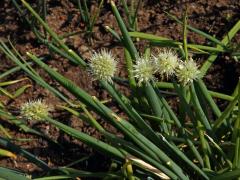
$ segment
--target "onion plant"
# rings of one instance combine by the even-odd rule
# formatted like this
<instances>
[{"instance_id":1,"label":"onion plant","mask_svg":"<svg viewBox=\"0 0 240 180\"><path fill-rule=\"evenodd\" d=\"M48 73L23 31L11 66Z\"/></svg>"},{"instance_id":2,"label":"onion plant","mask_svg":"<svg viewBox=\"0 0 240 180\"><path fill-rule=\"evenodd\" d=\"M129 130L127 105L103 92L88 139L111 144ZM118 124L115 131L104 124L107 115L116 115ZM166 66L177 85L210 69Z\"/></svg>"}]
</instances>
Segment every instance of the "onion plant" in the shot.
<instances>
[{"instance_id":1,"label":"onion plant","mask_svg":"<svg viewBox=\"0 0 240 180\"><path fill-rule=\"evenodd\" d=\"M78 65L88 72L109 94L125 115L124 117L116 113L96 97L91 95L73 82L55 70L31 52L26 52L27 56L37 65L41 68L77 99L78 103L72 101L56 87L49 84L30 66L26 64L25 59L13 48L1 42L0 49L9 59L15 63L32 79L37 83L47 89L63 101L65 105L58 106L81 120L87 122L104 136L104 139L98 139L77 130L52 118L45 105L40 100L37 108L35 103L23 104L22 108L18 107L22 112L23 116L19 118L35 121L49 123L58 128L65 133L83 142L97 151L110 158L117 164L119 168L105 172L92 173L70 168L60 167L54 169L46 167L44 162L34 159L33 163L40 163L40 167L48 173L46 177L39 177L35 179L48 179L86 177L100 177L126 179L144 179L148 178L157 179L232 179L240 177L240 156L239 152L240 136L239 132L240 122L240 81L236 86L232 95L209 91L203 79L207 71L219 54L231 51L227 45L240 28L240 20L236 23L225 38L221 41L212 36L192 27L187 24L186 13L183 22L175 18L179 23L183 24L183 43L173 40L149 34L138 32L129 32L115 4L111 1L112 10L121 31L121 36L112 29L107 27L110 33L120 41L124 50L128 79L120 80L127 82L131 95L127 97L119 91L115 75L118 62L114 56L109 50L104 49L94 52L88 62L67 46L59 37L25 0L21 0L22 4L42 26L53 41L46 41L40 37L40 41L49 46L52 52L57 53ZM187 44L187 29L204 36L216 45L215 47L196 44ZM162 46L158 52L152 53L151 48L147 47L144 53L140 52L134 44L133 37L148 40L152 46ZM162 89L171 89L173 93L179 100L179 112L175 112L166 98L167 92ZM103 120L115 127L122 135L118 136L102 126L94 116L93 112L100 116ZM189 50L194 54L210 55L202 66L198 66L195 57L189 57ZM213 97L228 100L227 108L220 110ZM1 169L5 174L14 175L12 171ZM160 81L168 78L168 83ZM4 174L0 174L0 177L5 178Z\"/></svg>"}]
</instances>

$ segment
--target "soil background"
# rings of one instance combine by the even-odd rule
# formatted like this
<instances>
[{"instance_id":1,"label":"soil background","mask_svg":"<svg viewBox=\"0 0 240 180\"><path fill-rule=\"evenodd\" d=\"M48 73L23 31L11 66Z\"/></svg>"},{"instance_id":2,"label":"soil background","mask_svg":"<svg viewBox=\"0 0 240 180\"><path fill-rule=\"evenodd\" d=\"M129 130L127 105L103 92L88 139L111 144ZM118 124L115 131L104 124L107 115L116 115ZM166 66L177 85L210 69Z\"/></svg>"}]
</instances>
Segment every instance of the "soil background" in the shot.
<instances>
[{"instance_id":1,"label":"soil background","mask_svg":"<svg viewBox=\"0 0 240 180\"><path fill-rule=\"evenodd\" d=\"M240 0L185 0L181 1L173 0L166 0L162 1L154 0L143 0L138 15L138 31L170 38L176 40L182 41L182 27L164 13L166 11L181 18L186 6L188 7L188 23L192 26L217 37L220 41L223 36L227 33L240 17ZM104 48L111 50L118 59L119 63L117 76L126 77L126 73L123 58L123 49L119 43L103 27L108 26L120 32L110 6L109 2L105 1L103 8L97 21L93 29L93 35L90 42L86 37L84 32L85 26L80 17L79 11L71 0L47 0L48 12L47 21L50 26L57 34L62 35L66 33L79 31L79 33L64 39L65 43L88 61L91 52ZM57 129L47 124L42 123L34 124L29 123L30 126L38 129L58 142L63 146L59 147L39 137L21 132L14 126L9 124L5 121L0 119L0 123L9 130L10 134L16 138L24 138L31 139L31 141L15 141L16 144L29 151L53 167L63 166L85 156L90 156L89 160L78 164L73 167L85 170L94 171L106 170L109 159L102 155L95 152L78 141L66 135ZM34 53L39 56L44 56L49 55L49 50L37 40L26 23L22 21L10 0L2 0L0 3L0 38L6 42L9 37L19 52L24 56L27 51ZM237 82L240 75L240 67L239 62L235 62L228 54L221 54L210 69L204 79L210 90L231 94ZM110 99L109 95L101 89L97 82L92 80L89 74L74 65L58 55L51 54L51 58L46 63L55 68L62 74L70 79L89 93L102 99ZM11 92L13 92L24 84L31 84L32 86L26 90L24 94L14 100L1 96L0 99L9 109L14 109L18 110L23 102L40 98L54 106L63 104L60 100L31 80L28 80L6 88ZM81 121L64 112L59 109L55 109L53 113L54 118L94 137L101 138L100 134L88 124ZM30 163L20 156L15 159L5 158L0 158L0 166L18 169L24 172L34 174L40 171L37 167ZM4 72L15 65L0 52L0 73ZM188 42L207 45L209 42L204 38L192 32L188 32ZM74 100L74 97L63 89L44 72L37 67L33 66L51 85L59 87L64 92L68 95L70 99ZM19 79L27 76L21 71L20 71L0 81ZM240 33L238 33L233 41L232 47L240 44ZM141 52L147 44L145 41L137 42L137 47ZM116 132L110 125L101 120L98 121L111 131ZM200 65L209 56L193 56L198 59ZM88 1L92 11L96 9L96 1ZM129 95L127 87L119 86L120 90ZM120 13L124 16L122 6L116 1ZM119 111L112 103L109 104L115 111ZM221 106L225 106L226 102L220 101ZM169 99L171 104L176 104L173 100ZM29 1L33 6L35 6L34 1Z\"/></svg>"}]
</instances>

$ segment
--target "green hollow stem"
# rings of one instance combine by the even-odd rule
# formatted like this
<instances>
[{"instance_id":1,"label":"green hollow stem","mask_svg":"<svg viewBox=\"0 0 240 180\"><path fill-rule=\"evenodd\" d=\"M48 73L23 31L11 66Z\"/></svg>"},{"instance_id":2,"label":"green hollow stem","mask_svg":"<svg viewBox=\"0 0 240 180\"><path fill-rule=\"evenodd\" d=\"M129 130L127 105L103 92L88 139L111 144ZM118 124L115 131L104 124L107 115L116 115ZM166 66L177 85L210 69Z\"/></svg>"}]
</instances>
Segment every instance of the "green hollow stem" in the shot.
<instances>
[{"instance_id":1,"label":"green hollow stem","mask_svg":"<svg viewBox=\"0 0 240 180\"><path fill-rule=\"evenodd\" d=\"M233 161L233 166L234 170L236 168L240 168L240 131L239 133L240 127L240 98L238 98L238 109L237 118L235 122L234 128L232 136L232 142L235 142L235 151ZM238 88L238 92L240 95L240 85Z\"/></svg>"},{"instance_id":2,"label":"green hollow stem","mask_svg":"<svg viewBox=\"0 0 240 180\"><path fill-rule=\"evenodd\" d=\"M130 180L135 180L134 176L133 175L133 170L131 161L128 160L127 159L125 164L126 166L127 178Z\"/></svg>"},{"instance_id":3,"label":"green hollow stem","mask_svg":"<svg viewBox=\"0 0 240 180\"><path fill-rule=\"evenodd\" d=\"M152 45L163 45L170 46L174 47L183 46L183 43L181 42L170 39L163 37L146 33L140 32L129 32L129 35L132 37L143 39L150 41ZM225 50L214 47L204 45L194 44L188 43L186 47L196 51L201 52L207 53L208 52L216 53L221 52L225 52Z\"/></svg>"},{"instance_id":4,"label":"green hollow stem","mask_svg":"<svg viewBox=\"0 0 240 180\"><path fill-rule=\"evenodd\" d=\"M148 124L144 122L144 121L129 103L128 100L123 97L118 95L116 90L105 82L101 82L101 83L104 87L114 98L129 116L130 117L133 119L135 119L135 121L139 126L140 130L141 128L143 132L146 131L144 134L156 144L159 144L159 142L161 142L161 137L160 139L159 139L154 132L148 125ZM175 147L171 149L173 149L175 154L177 152L182 159L191 167L195 170L201 175L206 178L207 177L204 173L203 171L202 171L194 164L183 154L182 154L180 150ZM191 149L193 149L194 153L198 155L196 156L199 157L199 156L196 149L193 145L189 139L187 139L187 141ZM167 144L168 147L171 144L165 141L163 142ZM168 111L170 111L170 107L168 105ZM163 103L167 103L166 101ZM177 118L175 115L175 119ZM172 110L171 113L173 113ZM161 145L161 143L160 143L160 147Z\"/></svg>"},{"instance_id":5,"label":"green hollow stem","mask_svg":"<svg viewBox=\"0 0 240 180\"><path fill-rule=\"evenodd\" d=\"M103 5L104 1L105 0L101 0L97 10L94 14L93 17L89 20L91 20L89 24L89 30L88 28L89 33L92 33L93 32L93 28L100 13L100 11Z\"/></svg>"},{"instance_id":6,"label":"green hollow stem","mask_svg":"<svg viewBox=\"0 0 240 180\"><path fill-rule=\"evenodd\" d=\"M210 35L204 32L189 25L187 25L187 28L192 31L206 38L215 43L220 45L224 48L225 48L225 44L220 41L213 36ZM165 12L169 17L173 19L178 23L182 24L184 23L177 18L177 17L165 11Z\"/></svg>"},{"instance_id":7,"label":"green hollow stem","mask_svg":"<svg viewBox=\"0 0 240 180\"><path fill-rule=\"evenodd\" d=\"M240 97L239 93L229 104L226 108L222 113L220 117L214 122L213 126L213 130L214 132L218 130L218 129L222 124L223 123L224 123L226 119L230 114L234 108L237 103L239 98L240 98Z\"/></svg>"},{"instance_id":8,"label":"green hollow stem","mask_svg":"<svg viewBox=\"0 0 240 180\"><path fill-rule=\"evenodd\" d=\"M207 175L196 165L190 160L187 157L183 152L179 150L177 146L172 143L169 143L164 136L160 135L165 143L168 145L169 149L170 149L176 154L183 159L184 162L186 163L193 169L198 173L205 179L209 179ZM190 141L188 138L187 141L187 143L189 143L188 141Z\"/></svg>"},{"instance_id":9,"label":"green hollow stem","mask_svg":"<svg viewBox=\"0 0 240 180\"><path fill-rule=\"evenodd\" d=\"M16 180L30 180L30 178L26 177L26 174L20 173L22 172L14 171L14 170L3 167L0 167L0 180L9 180L7 179Z\"/></svg>"},{"instance_id":10,"label":"green hollow stem","mask_svg":"<svg viewBox=\"0 0 240 180\"><path fill-rule=\"evenodd\" d=\"M221 44L223 44L225 46L227 45L240 29L240 20L237 21L237 22L231 29L227 34L227 36L226 34L221 42ZM201 71L203 77L207 72L208 70L211 66L213 62L217 59L218 55L212 54L214 55L209 56L209 57L204 63L201 68ZM221 48L222 48L220 44L219 46L219 43L216 47L220 49Z\"/></svg>"},{"instance_id":11,"label":"green hollow stem","mask_svg":"<svg viewBox=\"0 0 240 180\"><path fill-rule=\"evenodd\" d=\"M73 94L81 101L100 115L102 116L117 128L122 131L125 135L131 139L140 147L150 155L154 158L160 159L164 162L166 163L171 162L171 165L168 167L171 169L180 177L183 179L188 179L183 173L181 168L174 162L161 150L155 145L140 133L136 130L134 126L125 120L119 117L103 104L96 98L91 96L81 89L77 87L74 83L67 79L57 72L53 70L44 63L40 61L39 61L37 57L28 53L27 55L33 59L31 60L33 60L56 80Z\"/></svg>"},{"instance_id":12,"label":"green hollow stem","mask_svg":"<svg viewBox=\"0 0 240 180\"><path fill-rule=\"evenodd\" d=\"M194 85L192 84L190 88L191 90L192 101L196 109L196 113L206 129L210 134L212 130L212 128L206 116L203 111L197 96L196 94Z\"/></svg>"},{"instance_id":13,"label":"green hollow stem","mask_svg":"<svg viewBox=\"0 0 240 180\"><path fill-rule=\"evenodd\" d=\"M210 161L208 153L208 147L207 142L204 136L203 126L201 122L198 119L197 122L197 126L199 127L197 127L199 135L201 145L203 153L203 157L204 163L206 168L211 169Z\"/></svg>"},{"instance_id":14,"label":"green hollow stem","mask_svg":"<svg viewBox=\"0 0 240 180\"><path fill-rule=\"evenodd\" d=\"M122 33L123 38L123 42L125 46L128 50L133 60L137 60L136 59L138 55L138 53L131 39L131 37L130 37L126 27L123 21L115 4L112 0L111 3L111 4L113 12L118 23L120 29Z\"/></svg>"},{"instance_id":15,"label":"green hollow stem","mask_svg":"<svg viewBox=\"0 0 240 180\"><path fill-rule=\"evenodd\" d=\"M126 97L119 93L118 92L116 88L112 85L108 84L107 82L101 81L101 84L118 103L120 106L130 118L130 120L133 120L137 125L141 130L142 128L143 134L147 137L152 140L155 144L159 144L160 140L161 141L152 129L142 118L135 109L130 103L130 102Z\"/></svg>"},{"instance_id":16,"label":"green hollow stem","mask_svg":"<svg viewBox=\"0 0 240 180\"><path fill-rule=\"evenodd\" d=\"M236 169L234 170L222 173L213 177L212 180L227 180L239 178L240 174L240 169Z\"/></svg>"},{"instance_id":17,"label":"green hollow stem","mask_svg":"<svg viewBox=\"0 0 240 180\"><path fill-rule=\"evenodd\" d=\"M59 45L62 49L64 49L67 54L72 57L77 61L84 67L86 66L86 62L81 59L75 52L68 48L58 36L56 33L51 30L51 29L37 13L33 9L25 0L21 0L21 1L24 5L31 13L41 24L52 37Z\"/></svg>"},{"instance_id":18,"label":"green hollow stem","mask_svg":"<svg viewBox=\"0 0 240 180\"><path fill-rule=\"evenodd\" d=\"M128 73L128 77L130 88L133 89L131 90L135 92L136 90L136 83L133 73L133 65L131 57L129 51L125 48L124 47L124 52L126 65L126 69Z\"/></svg>"},{"instance_id":19,"label":"green hollow stem","mask_svg":"<svg viewBox=\"0 0 240 180\"><path fill-rule=\"evenodd\" d=\"M191 139L189 139L186 133L185 129L182 125L178 118L175 114L171 108L168 104L164 97L162 97L160 92L158 92L159 99L161 100L163 105L166 109L168 112L170 116L173 120L174 121L176 126L180 129L180 132L183 137L186 141L191 150L199 162L202 167L203 165L203 160L200 154L197 149L194 145ZM199 171L199 169L196 170Z\"/></svg>"},{"instance_id":20,"label":"green hollow stem","mask_svg":"<svg viewBox=\"0 0 240 180\"><path fill-rule=\"evenodd\" d=\"M147 99L154 113L157 117L162 118L163 116L163 109L162 104L159 103L161 103L158 98L158 97L151 84L150 83L146 83L144 86L145 91ZM166 133L164 134L169 134L169 131L167 126L165 122L161 122L161 126L162 132Z\"/></svg>"},{"instance_id":21,"label":"green hollow stem","mask_svg":"<svg viewBox=\"0 0 240 180\"><path fill-rule=\"evenodd\" d=\"M212 98L203 81L201 79L199 80L195 83L199 88L200 88L201 92L205 97L208 103L212 109L215 115L218 117L221 115L221 111L220 110Z\"/></svg>"},{"instance_id":22,"label":"green hollow stem","mask_svg":"<svg viewBox=\"0 0 240 180\"><path fill-rule=\"evenodd\" d=\"M27 65L20 62L20 61L11 51L6 45L6 44L0 41L0 50L1 50L6 54L8 58L14 62L26 72L28 73L30 77L44 87L50 90L56 95L62 99L69 104L72 105L72 103L63 95L57 90L44 81L41 77L39 77L35 71L31 71L34 69L29 69L30 66ZM20 56L19 57L20 59L24 59Z\"/></svg>"},{"instance_id":23,"label":"green hollow stem","mask_svg":"<svg viewBox=\"0 0 240 180\"><path fill-rule=\"evenodd\" d=\"M187 14L187 9L186 9L184 14L183 29L183 44L184 54L185 58L184 58L187 62L188 58L188 50L187 43L188 45L187 40L187 17L188 19Z\"/></svg>"},{"instance_id":24,"label":"green hollow stem","mask_svg":"<svg viewBox=\"0 0 240 180\"><path fill-rule=\"evenodd\" d=\"M119 41L120 43L122 40L118 34L118 33L108 26L105 26L106 31L110 32L113 36L113 37Z\"/></svg>"},{"instance_id":25,"label":"green hollow stem","mask_svg":"<svg viewBox=\"0 0 240 180\"><path fill-rule=\"evenodd\" d=\"M213 91L208 90L208 93L213 97L214 97L225 100L230 101L231 101L235 98L232 96L221 93ZM156 82L156 86L160 88L169 89L173 89L174 87L173 83L165 82Z\"/></svg>"},{"instance_id":26,"label":"green hollow stem","mask_svg":"<svg viewBox=\"0 0 240 180\"><path fill-rule=\"evenodd\" d=\"M44 138L50 142L54 143L58 145L56 141L53 140L49 137L34 129L29 127L28 126L25 122L12 115L12 114L8 112L3 109L0 109L0 113L1 119L5 120L12 124L16 126L26 133L30 133L41 137Z\"/></svg>"},{"instance_id":27,"label":"green hollow stem","mask_svg":"<svg viewBox=\"0 0 240 180\"><path fill-rule=\"evenodd\" d=\"M0 145L5 148L17 154L21 155L27 159L31 162L32 162L42 169L46 171L52 170L51 169L47 164L36 157L32 154L16 145L10 142L9 140L2 137L0 137Z\"/></svg>"},{"instance_id":28,"label":"green hollow stem","mask_svg":"<svg viewBox=\"0 0 240 180\"><path fill-rule=\"evenodd\" d=\"M119 149L119 148L123 148L129 150L129 146L130 147L133 147L131 148L136 150L133 153L134 154L142 158L143 158L143 160L148 162L154 165L154 166L157 165L156 167L165 172L172 178L176 175L171 174L173 173L171 172L159 164L159 162L153 160L153 159L145 157L146 156L139 155L139 150L137 150L139 148L134 147L130 144L122 139L119 138L114 135L109 133L104 129L101 127L100 129L99 126L100 126L92 116L90 115L91 116L87 119L87 123L89 120L92 121L94 121L94 123L92 122L90 123L95 125L92 125L97 128L106 138L109 141L115 146ZM78 112L76 111L66 107L61 107L67 110L76 116L77 116L81 118L85 119L87 118L83 116ZM144 168L144 167L140 165L136 165L142 168ZM98 124L96 127L96 123ZM90 117L92 120L89 119ZM128 148L126 148L127 146ZM130 152L132 152L131 150Z\"/></svg>"},{"instance_id":29,"label":"green hollow stem","mask_svg":"<svg viewBox=\"0 0 240 180\"><path fill-rule=\"evenodd\" d=\"M140 157L145 160L145 161L150 163L157 168L163 172L169 177L172 179L176 179L176 180L180 178L173 172L173 171L168 168L170 167L167 167L167 164L158 163L160 162L153 159L141 151L136 148L133 147L128 145L127 146L123 144L124 148L125 149L129 152L131 152L131 153L136 155L136 156Z\"/></svg>"},{"instance_id":30,"label":"green hollow stem","mask_svg":"<svg viewBox=\"0 0 240 180\"><path fill-rule=\"evenodd\" d=\"M54 125L65 132L66 133L80 140L88 145L105 154L106 153L110 156L121 159L124 159L125 157L125 156L120 150L105 143L95 138L70 127L52 119L53 118L47 117L43 117L46 121Z\"/></svg>"}]
</instances>

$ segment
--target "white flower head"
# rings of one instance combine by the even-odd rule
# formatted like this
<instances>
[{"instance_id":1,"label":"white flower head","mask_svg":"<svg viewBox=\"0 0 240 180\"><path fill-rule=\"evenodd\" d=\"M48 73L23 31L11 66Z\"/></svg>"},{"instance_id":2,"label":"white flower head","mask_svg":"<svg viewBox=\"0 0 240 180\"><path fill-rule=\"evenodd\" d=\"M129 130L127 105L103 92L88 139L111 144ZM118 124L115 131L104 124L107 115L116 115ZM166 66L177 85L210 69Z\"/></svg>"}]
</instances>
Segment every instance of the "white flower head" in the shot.
<instances>
[{"instance_id":1,"label":"white flower head","mask_svg":"<svg viewBox=\"0 0 240 180\"><path fill-rule=\"evenodd\" d=\"M170 49L163 49L155 56L153 56L153 58L156 64L157 72L162 76L166 76L167 78L175 73L176 69L179 65L179 60L177 55L176 52L175 52Z\"/></svg>"},{"instance_id":2,"label":"white flower head","mask_svg":"<svg viewBox=\"0 0 240 180\"><path fill-rule=\"evenodd\" d=\"M50 111L52 110L49 105L48 105L45 103L40 99L33 101L31 101L27 102L22 105L21 108L20 112L21 116L29 120L43 120L42 117L43 116L48 116Z\"/></svg>"},{"instance_id":3,"label":"white flower head","mask_svg":"<svg viewBox=\"0 0 240 180\"><path fill-rule=\"evenodd\" d=\"M155 71L155 67L153 62L152 59L148 59L141 57L140 57L136 60L136 64L134 65L133 66L133 72L134 76L138 81L138 85L142 85L140 84L145 83L155 79L154 76Z\"/></svg>"},{"instance_id":4,"label":"white flower head","mask_svg":"<svg viewBox=\"0 0 240 180\"><path fill-rule=\"evenodd\" d=\"M176 71L176 75L178 79L178 80L181 84L186 85L193 82L193 81L198 79L201 78L201 74L200 70L198 70L197 64L192 60L194 59L190 59L187 61L181 62L177 70Z\"/></svg>"},{"instance_id":5,"label":"white flower head","mask_svg":"<svg viewBox=\"0 0 240 180\"><path fill-rule=\"evenodd\" d=\"M94 78L98 80L103 80L112 83L112 78L114 75L116 71L117 62L113 56L112 53L104 49L103 49L99 52L94 52L91 57L90 60L89 66L90 68L90 72L94 77Z\"/></svg>"}]
</instances>

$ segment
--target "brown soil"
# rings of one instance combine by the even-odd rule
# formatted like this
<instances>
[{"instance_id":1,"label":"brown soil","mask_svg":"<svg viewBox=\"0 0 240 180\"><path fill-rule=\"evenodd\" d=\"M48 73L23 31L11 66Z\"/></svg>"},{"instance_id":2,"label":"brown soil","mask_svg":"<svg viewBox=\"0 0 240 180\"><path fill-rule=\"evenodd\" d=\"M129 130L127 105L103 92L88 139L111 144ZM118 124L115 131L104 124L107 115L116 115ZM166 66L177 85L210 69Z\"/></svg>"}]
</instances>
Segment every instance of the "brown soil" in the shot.
<instances>
[{"instance_id":1,"label":"brown soil","mask_svg":"<svg viewBox=\"0 0 240 180\"><path fill-rule=\"evenodd\" d=\"M188 23L193 26L215 36L220 39L226 34L239 18L240 0L213 0L209 1L205 0L194 1L190 0L178 1L167 0L163 1L152 0L143 2L138 15L138 27L140 32L145 32L170 38L177 40L181 40L182 34L182 27L174 21L167 17L164 11L170 12L180 18L186 6L188 6ZM48 14L47 21L54 31L60 35L70 32L77 31L83 32L65 39L65 42L85 59L89 58L90 52L104 47L111 50L115 56L119 59L119 67L118 76L122 77L126 77L126 73L124 69L123 54L123 49L110 34L105 31L104 26L108 25L119 32L116 21L111 11L110 5L106 2L94 28L93 36L90 43L84 35L84 25L80 18L80 14L75 5L68 0L48 0ZM66 135L55 128L47 124L38 124L33 126L50 136L53 139L58 141L64 147L58 147L39 137L21 132L13 126L1 120L1 124L8 128L11 135L17 138L28 138L33 140L22 142L16 142L18 145L34 154L38 157L46 162L52 167L63 166L86 155L90 155L89 163L83 163L78 165L83 169L97 171L106 168L107 158L95 152L88 148L80 142ZM0 1L0 38L6 41L8 36L22 55L29 51L41 56L49 54L47 47L38 42L29 28L26 23L22 22L10 0ZM207 82L209 89L230 94L235 86L240 74L240 64L235 62L226 54L219 57L214 65L204 79ZM98 96L101 99L108 99L109 95L101 89L98 84L91 79L87 73L66 60L56 55L51 55L51 61L46 62L51 66L55 68L60 72L92 95ZM13 101L2 96L1 99L8 107L19 109L22 103L34 99L41 98L54 105L60 105L62 102L46 90L30 80L10 86L7 89L12 92L24 84L31 84L32 86L22 95ZM54 114L54 118L95 137L101 138L101 135L87 124L56 108ZM40 170L20 156L15 160L8 158L0 158L0 166L15 168L25 172L29 172L33 173ZM207 44L206 39L189 31L188 37L188 41L192 43ZM3 72L15 65L5 58L0 52L1 65L0 66L0 72ZM19 72L3 80L8 80L19 79L26 76L23 72ZM53 81L44 72L36 67L39 73L52 85L59 85ZM240 35L239 32L233 42L240 43ZM138 43L139 50L142 50L145 44L144 43ZM106 128L114 130L110 125L102 122ZM74 100L73 96L62 89L72 100ZM126 88L120 87L123 92L129 93ZM208 57L201 57L200 63ZM94 3L91 6L93 10L97 5ZM122 7L118 8L123 12Z\"/></svg>"}]
</instances>

